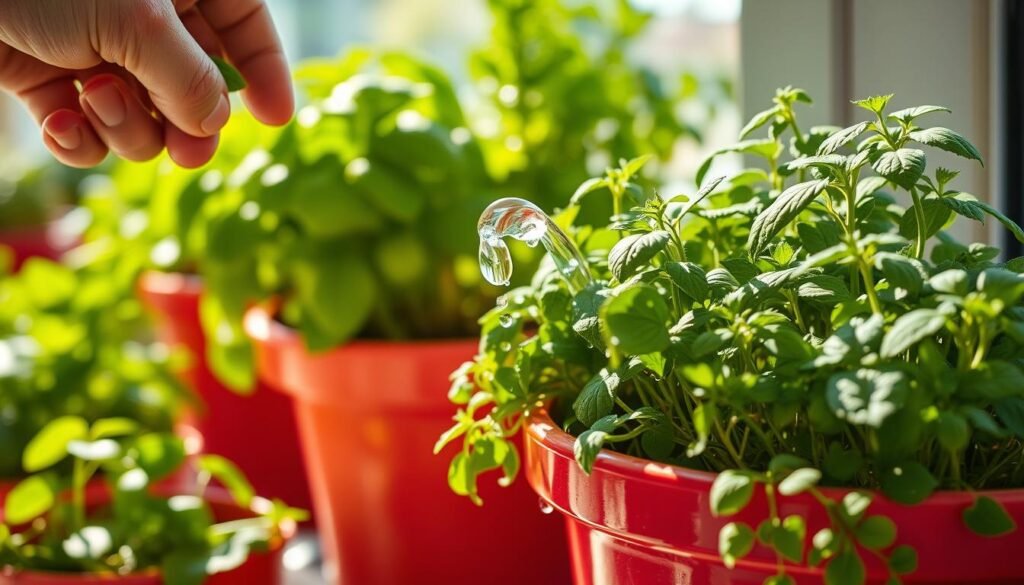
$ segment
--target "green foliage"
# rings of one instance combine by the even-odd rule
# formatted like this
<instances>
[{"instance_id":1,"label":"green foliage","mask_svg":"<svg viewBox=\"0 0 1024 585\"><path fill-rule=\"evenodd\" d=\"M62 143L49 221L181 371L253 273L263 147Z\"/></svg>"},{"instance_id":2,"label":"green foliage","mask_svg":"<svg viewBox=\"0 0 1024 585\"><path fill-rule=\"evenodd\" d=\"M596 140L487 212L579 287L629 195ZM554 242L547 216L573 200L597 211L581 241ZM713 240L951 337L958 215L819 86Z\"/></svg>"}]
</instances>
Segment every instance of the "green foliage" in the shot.
<instances>
[{"instance_id":1,"label":"green foliage","mask_svg":"<svg viewBox=\"0 0 1024 585\"><path fill-rule=\"evenodd\" d=\"M133 428L157 431L169 430L185 395L173 373L183 360L163 345L140 343L141 310L131 287L109 274L71 268L40 259L30 259L17 275L0 276L0 404L4 404L0 427L0 478L9 478L50 468L63 469L67 446L74 441L96 441L114 434L130 420ZM86 436L89 423L106 420L99 428L105 436Z\"/></svg>"},{"instance_id":2,"label":"green foliage","mask_svg":"<svg viewBox=\"0 0 1024 585\"><path fill-rule=\"evenodd\" d=\"M615 214L604 228L585 225L569 231L588 256L593 285L572 292L556 272L539 270L530 286L512 291L517 303L497 306L482 319L481 354L458 373L477 382L476 388L459 394L460 411L446 441L462 436L464 453L496 434L507 439L530 410L546 404L567 431L577 435L576 460L589 472L601 448L718 473L709 497L713 514L734 515L762 491L771 513L755 531L757 544L775 552L781 569L773 582L786 582L785 562L823 566L826 584L861 584L866 577L862 554L873 554L888 564L893 580L916 569L916 552L899 543L898 527L888 518L870 513L871 491L852 491L838 502L826 496L820 485L870 490L911 506L926 499L937 489L978 490L1024 486L1022 427L1024 407L1024 261L996 262L997 250L979 244L961 245L944 232L957 214L978 221L994 216L1017 235L1021 229L993 209L950 187L956 171L927 169L924 149L941 148L975 161L976 150L952 131L917 126L920 119L946 108L923 106L885 115L891 95L857 101L872 118L845 129L800 131L796 108L810 100L802 90L786 88L743 130L744 141L719 152L744 152L764 164L725 180L705 178L711 162L701 165L699 194L663 198L630 179L644 160L625 161L601 178L583 183L569 209L612 176L627 176L617 192L645 194L632 208ZM981 534L999 535L1015 527L996 500L980 495L964 513L965 524ZM802 518L780 516L780 498L812 497L827 509L831 525L809 537ZM750 549L749 529L735 522L724 527L718 544L725 563L734 564ZM572 311L546 311L544 298L572 298ZM621 422L640 411L651 412L649 422ZM655 434L662 448L651 452L643 437ZM908 191L908 209L894 195ZM763 130L767 138L747 137Z\"/></svg>"},{"instance_id":3,"label":"green foliage","mask_svg":"<svg viewBox=\"0 0 1024 585\"><path fill-rule=\"evenodd\" d=\"M63 207L71 205L77 200L79 183L87 176L87 171L70 168L55 162L44 166L27 169L18 164L7 161L0 163L0 230L37 226L54 219L63 212Z\"/></svg>"},{"instance_id":4,"label":"green foliage","mask_svg":"<svg viewBox=\"0 0 1024 585\"><path fill-rule=\"evenodd\" d=\"M155 483L166 473L154 473L155 469L184 472L182 439L169 433L139 433L122 419L102 419L88 425L81 419L66 417L50 424L31 440L39 453L45 448L48 460L70 459L71 473L45 472L23 478L7 495L4 506L4 524L0 524L0 565L18 570L119 575L159 568L166 583L178 585L200 585L207 576L237 567L254 551L260 551L280 540L282 523L305 518L305 512L261 499L257 506L247 481L235 467L224 459L206 455L199 462L201 480L195 495L168 494ZM204 495L212 477L227 487L236 505L252 513L244 519L218 519ZM92 502L86 498L86 485L101 480L109 491L109 502ZM72 436L89 437L90 441L66 439Z\"/></svg>"}]
</instances>

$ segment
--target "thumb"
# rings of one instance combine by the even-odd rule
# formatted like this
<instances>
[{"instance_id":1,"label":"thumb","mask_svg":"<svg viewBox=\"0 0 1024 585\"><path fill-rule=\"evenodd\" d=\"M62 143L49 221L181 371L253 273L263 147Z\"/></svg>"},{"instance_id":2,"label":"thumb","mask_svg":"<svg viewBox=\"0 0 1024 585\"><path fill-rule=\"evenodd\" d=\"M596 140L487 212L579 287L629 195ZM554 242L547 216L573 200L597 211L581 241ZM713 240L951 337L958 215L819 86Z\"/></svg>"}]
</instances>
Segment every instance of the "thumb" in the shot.
<instances>
[{"instance_id":1,"label":"thumb","mask_svg":"<svg viewBox=\"0 0 1024 585\"><path fill-rule=\"evenodd\" d=\"M227 123L230 111L226 85L216 66L186 29L170 3L146 0L111 3L132 13L108 20L128 24L121 27L110 27L109 34L123 38L106 45L121 48L124 66L147 90L155 107L172 123L187 134L199 137L214 135Z\"/></svg>"}]
</instances>

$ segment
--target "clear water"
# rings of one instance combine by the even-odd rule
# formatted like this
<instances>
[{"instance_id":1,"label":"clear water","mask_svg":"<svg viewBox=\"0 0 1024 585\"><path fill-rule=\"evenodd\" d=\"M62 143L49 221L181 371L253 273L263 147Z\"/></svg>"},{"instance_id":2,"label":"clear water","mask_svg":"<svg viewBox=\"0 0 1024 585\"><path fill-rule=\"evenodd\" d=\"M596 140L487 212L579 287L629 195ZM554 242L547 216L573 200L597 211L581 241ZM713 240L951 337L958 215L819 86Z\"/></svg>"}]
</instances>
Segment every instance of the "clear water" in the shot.
<instances>
[{"instance_id":1,"label":"clear water","mask_svg":"<svg viewBox=\"0 0 1024 585\"><path fill-rule=\"evenodd\" d=\"M494 285L509 285L513 271L511 254L503 238L510 237L524 242L531 246L543 245L573 293L579 292L593 281L585 260L580 252L564 232L540 209L529 201L517 198L503 198L492 203L482 214L478 223L478 232L480 239L479 261L483 277Z\"/></svg>"}]
</instances>

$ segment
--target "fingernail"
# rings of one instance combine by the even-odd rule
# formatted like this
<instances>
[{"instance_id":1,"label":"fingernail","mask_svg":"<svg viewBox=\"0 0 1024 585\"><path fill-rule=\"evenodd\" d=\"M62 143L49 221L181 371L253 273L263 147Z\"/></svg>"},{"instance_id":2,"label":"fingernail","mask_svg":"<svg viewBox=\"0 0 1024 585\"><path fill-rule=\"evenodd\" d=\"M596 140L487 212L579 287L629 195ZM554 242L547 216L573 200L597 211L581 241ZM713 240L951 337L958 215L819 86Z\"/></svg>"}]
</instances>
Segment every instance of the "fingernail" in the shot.
<instances>
[{"instance_id":1,"label":"fingernail","mask_svg":"<svg viewBox=\"0 0 1024 585\"><path fill-rule=\"evenodd\" d=\"M200 127L206 134L210 135L214 134L224 127L228 120L230 112L230 107L226 96L221 95L217 105L213 111L201 122Z\"/></svg>"},{"instance_id":2,"label":"fingernail","mask_svg":"<svg viewBox=\"0 0 1024 585\"><path fill-rule=\"evenodd\" d=\"M69 116L54 116L50 124L47 124L45 130L62 149L69 150L75 150L80 146L82 139L81 130L76 120Z\"/></svg>"},{"instance_id":3,"label":"fingernail","mask_svg":"<svg viewBox=\"0 0 1024 585\"><path fill-rule=\"evenodd\" d=\"M87 84L83 91L85 101L104 125L109 128L117 127L124 121L127 114L127 107L124 97L114 82L104 81L91 86Z\"/></svg>"}]
</instances>

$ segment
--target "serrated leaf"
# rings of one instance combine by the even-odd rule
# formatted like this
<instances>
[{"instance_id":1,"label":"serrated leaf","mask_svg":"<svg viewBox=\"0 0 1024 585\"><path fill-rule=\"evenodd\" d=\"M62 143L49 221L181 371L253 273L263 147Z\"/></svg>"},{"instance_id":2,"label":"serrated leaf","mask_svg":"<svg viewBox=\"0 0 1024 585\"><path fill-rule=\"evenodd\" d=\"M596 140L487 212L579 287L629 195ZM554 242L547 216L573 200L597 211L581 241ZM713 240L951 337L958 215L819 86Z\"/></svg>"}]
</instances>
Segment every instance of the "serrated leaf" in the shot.
<instances>
[{"instance_id":1,"label":"serrated leaf","mask_svg":"<svg viewBox=\"0 0 1024 585\"><path fill-rule=\"evenodd\" d=\"M641 355L663 350L669 345L667 322L669 315L667 304L654 288L641 284L630 287L614 296L601 306L601 319L605 323L611 344L628 355Z\"/></svg>"},{"instance_id":2,"label":"serrated leaf","mask_svg":"<svg viewBox=\"0 0 1024 585\"><path fill-rule=\"evenodd\" d=\"M874 113L881 113L884 109L889 101L893 96L893 94L885 94L852 101L853 104L864 109Z\"/></svg>"},{"instance_id":3,"label":"serrated leaf","mask_svg":"<svg viewBox=\"0 0 1024 585\"><path fill-rule=\"evenodd\" d=\"M845 128L834 133L822 142L817 151L817 155L828 155L833 153L852 141L866 130L868 126L868 122L862 122L846 128Z\"/></svg>"},{"instance_id":4,"label":"serrated leaf","mask_svg":"<svg viewBox=\"0 0 1024 585\"><path fill-rule=\"evenodd\" d=\"M668 232L661 230L643 234L634 234L623 239L614 246L608 255L608 266L619 282L624 282L665 248L671 238Z\"/></svg>"},{"instance_id":5,"label":"serrated leaf","mask_svg":"<svg viewBox=\"0 0 1024 585\"><path fill-rule=\"evenodd\" d=\"M585 181L579 186L570 199L570 205L578 205L583 198L588 194L608 186L608 182L606 178L590 178Z\"/></svg>"},{"instance_id":6,"label":"serrated leaf","mask_svg":"<svg viewBox=\"0 0 1024 585\"><path fill-rule=\"evenodd\" d=\"M1017 240L1024 243L1024 230L1014 221L998 210L968 193L960 193L944 197L940 200L960 215L983 222L986 214L995 218L1007 229L1011 231Z\"/></svg>"},{"instance_id":7,"label":"serrated leaf","mask_svg":"<svg viewBox=\"0 0 1024 585\"><path fill-rule=\"evenodd\" d=\"M944 112L948 113L952 111L944 106L925 105L902 109L892 113L887 116L891 119L908 123L923 115L934 112Z\"/></svg>"},{"instance_id":8,"label":"serrated leaf","mask_svg":"<svg viewBox=\"0 0 1024 585\"><path fill-rule=\"evenodd\" d=\"M962 157L979 161L984 166L980 153L974 145L959 133L944 127L935 127L924 129L914 130L909 133L909 138L917 142L931 146L954 154Z\"/></svg>"},{"instance_id":9,"label":"serrated leaf","mask_svg":"<svg viewBox=\"0 0 1024 585\"><path fill-rule=\"evenodd\" d=\"M695 302L702 302L707 299L709 288L707 281L707 275L701 266L687 262L669 262L665 267L672 282L681 292Z\"/></svg>"},{"instance_id":10,"label":"serrated leaf","mask_svg":"<svg viewBox=\"0 0 1024 585\"><path fill-rule=\"evenodd\" d=\"M896 151L883 152L875 161L872 166L877 173L896 185L908 190L914 187L924 172L926 165L926 158L924 153L916 149L902 148Z\"/></svg>"},{"instance_id":11,"label":"serrated leaf","mask_svg":"<svg viewBox=\"0 0 1024 585\"><path fill-rule=\"evenodd\" d=\"M573 410L580 422L589 427L599 419L610 414L613 408L615 394L621 381L620 375L616 372L610 372L606 369L603 369L591 379L580 392L573 404Z\"/></svg>"},{"instance_id":12,"label":"serrated leaf","mask_svg":"<svg viewBox=\"0 0 1024 585\"><path fill-rule=\"evenodd\" d=\"M749 253L751 258L758 258L774 237L799 215L813 200L825 190L829 183L828 179L822 179L796 184L784 191L773 201L771 205L755 218L748 240Z\"/></svg>"},{"instance_id":13,"label":"serrated leaf","mask_svg":"<svg viewBox=\"0 0 1024 585\"><path fill-rule=\"evenodd\" d=\"M754 115L741 130L739 136L741 140L746 138L751 133L765 124L777 115L779 110L778 106L776 106L762 111Z\"/></svg>"}]
</instances>

